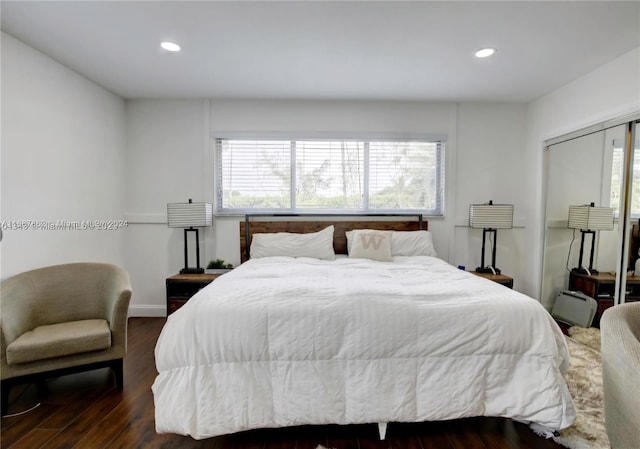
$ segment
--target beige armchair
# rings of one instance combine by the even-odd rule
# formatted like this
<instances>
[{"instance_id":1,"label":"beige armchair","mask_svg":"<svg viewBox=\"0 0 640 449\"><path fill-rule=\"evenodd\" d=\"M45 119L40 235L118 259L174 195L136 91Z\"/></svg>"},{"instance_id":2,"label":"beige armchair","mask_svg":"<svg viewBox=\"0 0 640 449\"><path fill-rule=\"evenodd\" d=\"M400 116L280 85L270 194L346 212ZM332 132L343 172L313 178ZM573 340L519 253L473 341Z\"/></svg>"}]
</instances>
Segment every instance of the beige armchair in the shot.
<instances>
[{"instance_id":1,"label":"beige armchair","mask_svg":"<svg viewBox=\"0 0 640 449\"><path fill-rule=\"evenodd\" d=\"M606 310L601 319L602 351L605 415L605 425L612 449L629 449L640 448L640 388L639 384L640 364L640 302L634 302L613 307Z\"/></svg>"},{"instance_id":2,"label":"beige armchair","mask_svg":"<svg viewBox=\"0 0 640 449\"><path fill-rule=\"evenodd\" d=\"M9 391L13 385L39 379L105 367L110 367L114 370L118 389L123 389L123 361L127 348L127 317L131 291L128 273L118 266L99 263L75 263L46 267L22 273L5 280L0 284L0 334L1 354L0 373L2 393L2 414L6 413L8 407Z\"/></svg>"}]
</instances>

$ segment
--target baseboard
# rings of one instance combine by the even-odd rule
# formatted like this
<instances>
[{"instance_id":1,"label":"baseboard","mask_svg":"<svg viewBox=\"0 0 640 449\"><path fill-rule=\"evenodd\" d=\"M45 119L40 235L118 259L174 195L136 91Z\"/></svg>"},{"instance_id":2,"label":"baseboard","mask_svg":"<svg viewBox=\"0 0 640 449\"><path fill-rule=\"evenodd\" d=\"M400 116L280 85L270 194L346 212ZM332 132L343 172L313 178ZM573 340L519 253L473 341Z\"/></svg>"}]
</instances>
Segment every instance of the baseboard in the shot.
<instances>
[{"instance_id":1,"label":"baseboard","mask_svg":"<svg viewBox=\"0 0 640 449\"><path fill-rule=\"evenodd\" d=\"M129 317L166 317L166 306L148 305L131 305L129 308Z\"/></svg>"}]
</instances>

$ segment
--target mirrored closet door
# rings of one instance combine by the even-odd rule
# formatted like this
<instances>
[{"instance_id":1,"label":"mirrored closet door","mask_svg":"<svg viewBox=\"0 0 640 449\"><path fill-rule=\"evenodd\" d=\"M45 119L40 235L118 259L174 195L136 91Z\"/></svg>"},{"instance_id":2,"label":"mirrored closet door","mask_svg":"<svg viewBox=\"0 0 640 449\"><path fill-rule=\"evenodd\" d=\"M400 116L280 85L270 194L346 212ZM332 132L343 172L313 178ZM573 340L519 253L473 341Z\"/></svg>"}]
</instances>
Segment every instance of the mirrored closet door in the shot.
<instances>
[{"instance_id":1,"label":"mirrored closet door","mask_svg":"<svg viewBox=\"0 0 640 449\"><path fill-rule=\"evenodd\" d=\"M541 302L550 310L557 296L564 291L578 291L597 300L598 311L591 325L598 326L601 312L617 303L640 298L640 270L637 277L633 272L640 248L639 240L640 196L640 151L635 152L630 137L635 125L633 121L604 124L550 141L545 152L546 197L545 240ZM629 276L619 274L628 272Z\"/></svg>"}]
</instances>

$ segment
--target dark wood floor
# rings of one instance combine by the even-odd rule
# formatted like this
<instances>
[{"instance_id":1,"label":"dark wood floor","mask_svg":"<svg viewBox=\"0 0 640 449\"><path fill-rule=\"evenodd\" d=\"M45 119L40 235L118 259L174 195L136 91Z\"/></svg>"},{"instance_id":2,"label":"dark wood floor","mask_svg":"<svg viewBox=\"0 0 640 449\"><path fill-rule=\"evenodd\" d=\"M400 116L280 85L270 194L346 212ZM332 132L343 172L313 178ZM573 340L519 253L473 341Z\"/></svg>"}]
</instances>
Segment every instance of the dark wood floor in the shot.
<instances>
[{"instance_id":1,"label":"dark wood floor","mask_svg":"<svg viewBox=\"0 0 640 449\"><path fill-rule=\"evenodd\" d=\"M15 387L11 392L9 413L19 412L40 401L40 407L20 416L1 418L1 448L6 449L59 449L165 448L292 449L314 449L320 444L328 448L343 449L517 449L557 449L562 447L551 441L537 436L525 425L499 418L476 418L434 423L403 424L389 423L386 441L378 441L377 425L329 426L307 426L294 428L258 430L198 441L185 436L156 434L154 427L154 405L150 387L156 375L153 352L156 340L165 320L161 318L130 318L129 323L129 351L125 361L125 386L123 391L115 390L113 374L107 369L60 377L47 381L47 390L38 394L34 385Z\"/></svg>"}]
</instances>

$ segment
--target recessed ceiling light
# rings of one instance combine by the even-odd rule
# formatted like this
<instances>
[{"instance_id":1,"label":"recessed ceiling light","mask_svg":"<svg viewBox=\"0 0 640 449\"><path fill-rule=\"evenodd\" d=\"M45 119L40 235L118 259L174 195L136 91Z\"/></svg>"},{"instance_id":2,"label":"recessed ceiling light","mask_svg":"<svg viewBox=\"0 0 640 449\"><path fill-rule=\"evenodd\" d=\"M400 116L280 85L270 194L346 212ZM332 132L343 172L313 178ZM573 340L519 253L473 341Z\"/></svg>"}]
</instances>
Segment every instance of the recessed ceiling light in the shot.
<instances>
[{"instance_id":1,"label":"recessed ceiling light","mask_svg":"<svg viewBox=\"0 0 640 449\"><path fill-rule=\"evenodd\" d=\"M480 58L484 58L488 57L492 55L496 52L496 48L485 48L478 50L475 54L476 57Z\"/></svg>"},{"instance_id":2,"label":"recessed ceiling light","mask_svg":"<svg viewBox=\"0 0 640 449\"><path fill-rule=\"evenodd\" d=\"M180 46L177 44L169 41L165 41L160 44L162 48L168 51L172 52L176 52L180 51Z\"/></svg>"}]
</instances>

